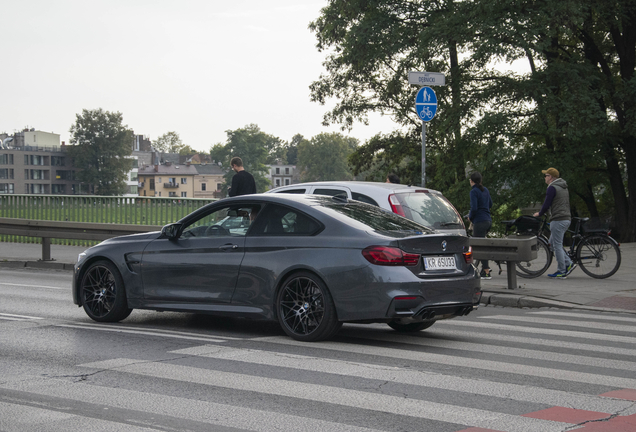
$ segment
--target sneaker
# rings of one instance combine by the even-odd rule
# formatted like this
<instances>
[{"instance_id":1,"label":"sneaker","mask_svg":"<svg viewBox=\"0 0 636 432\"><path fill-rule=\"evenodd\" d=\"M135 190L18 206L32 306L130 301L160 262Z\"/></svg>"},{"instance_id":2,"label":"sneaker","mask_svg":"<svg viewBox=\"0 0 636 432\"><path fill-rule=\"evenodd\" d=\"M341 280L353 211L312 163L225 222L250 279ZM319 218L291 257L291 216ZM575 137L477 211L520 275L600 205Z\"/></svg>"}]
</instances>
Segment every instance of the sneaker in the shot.
<instances>
[{"instance_id":1,"label":"sneaker","mask_svg":"<svg viewBox=\"0 0 636 432\"><path fill-rule=\"evenodd\" d=\"M491 272L488 272L488 273L484 270L482 269L480 273L480 278L483 279L487 280L492 279Z\"/></svg>"},{"instance_id":2,"label":"sneaker","mask_svg":"<svg viewBox=\"0 0 636 432\"><path fill-rule=\"evenodd\" d=\"M559 271L556 272L552 274L548 274L548 277L553 278L562 279L566 279L568 273L563 273Z\"/></svg>"},{"instance_id":3,"label":"sneaker","mask_svg":"<svg viewBox=\"0 0 636 432\"><path fill-rule=\"evenodd\" d=\"M567 276L569 276L574 270L577 266L578 265L574 262L572 262L567 268L565 274Z\"/></svg>"}]
</instances>

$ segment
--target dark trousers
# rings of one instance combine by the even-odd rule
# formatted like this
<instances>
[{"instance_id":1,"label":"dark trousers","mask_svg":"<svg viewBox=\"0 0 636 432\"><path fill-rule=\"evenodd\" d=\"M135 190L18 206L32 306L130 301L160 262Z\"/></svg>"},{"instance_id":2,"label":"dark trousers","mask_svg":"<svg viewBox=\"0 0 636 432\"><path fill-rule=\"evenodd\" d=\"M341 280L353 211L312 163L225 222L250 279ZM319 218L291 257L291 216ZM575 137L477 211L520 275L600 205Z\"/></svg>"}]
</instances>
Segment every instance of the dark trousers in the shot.
<instances>
[{"instance_id":1,"label":"dark trousers","mask_svg":"<svg viewBox=\"0 0 636 432\"><path fill-rule=\"evenodd\" d=\"M473 223L473 237L485 237L489 231L491 227L492 223L491 221L482 221ZM489 269L488 260L482 260L481 262L482 266L482 270Z\"/></svg>"}]
</instances>

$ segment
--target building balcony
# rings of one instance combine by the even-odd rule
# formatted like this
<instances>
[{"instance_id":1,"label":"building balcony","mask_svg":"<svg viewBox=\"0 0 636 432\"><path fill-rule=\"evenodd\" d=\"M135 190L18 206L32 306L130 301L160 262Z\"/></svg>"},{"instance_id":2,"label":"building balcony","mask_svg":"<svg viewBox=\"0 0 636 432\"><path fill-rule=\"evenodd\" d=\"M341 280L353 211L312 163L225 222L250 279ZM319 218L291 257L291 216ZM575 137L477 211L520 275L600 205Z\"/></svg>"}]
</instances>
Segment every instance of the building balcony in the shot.
<instances>
[{"instance_id":1,"label":"building balcony","mask_svg":"<svg viewBox=\"0 0 636 432\"><path fill-rule=\"evenodd\" d=\"M177 183L164 183L164 188L178 188L179 186L179 184Z\"/></svg>"}]
</instances>

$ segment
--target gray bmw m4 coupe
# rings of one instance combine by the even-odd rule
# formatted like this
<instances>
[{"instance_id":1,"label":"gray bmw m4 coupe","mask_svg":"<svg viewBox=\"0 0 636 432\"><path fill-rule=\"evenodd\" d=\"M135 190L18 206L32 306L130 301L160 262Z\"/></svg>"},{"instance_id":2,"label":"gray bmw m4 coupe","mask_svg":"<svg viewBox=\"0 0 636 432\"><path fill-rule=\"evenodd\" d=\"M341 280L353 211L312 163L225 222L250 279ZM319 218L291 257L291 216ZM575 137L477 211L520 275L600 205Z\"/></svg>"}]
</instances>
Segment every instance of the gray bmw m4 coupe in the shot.
<instances>
[{"instance_id":1,"label":"gray bmw m4 coupe","mask_svg":"<svg viewBox=\"0 0 636 432\"><path fill-rule=\"evenodd\" d=\"M467 236L438 232L378 207L340 197L312 195L260 194L224 199L205 206L157 232L112 238L86 250L75 265L72 291L74 303L83 307L89 317L98 322L117 322L127 318L133 309L203 313L277 321L290 337L303 341L317 341L331 338L344 323L386 323L397 331L408 332L426 329L439 320L463 316L477 308L481 297L479 276L474 269Z\"/></svg>"}]
</instances>

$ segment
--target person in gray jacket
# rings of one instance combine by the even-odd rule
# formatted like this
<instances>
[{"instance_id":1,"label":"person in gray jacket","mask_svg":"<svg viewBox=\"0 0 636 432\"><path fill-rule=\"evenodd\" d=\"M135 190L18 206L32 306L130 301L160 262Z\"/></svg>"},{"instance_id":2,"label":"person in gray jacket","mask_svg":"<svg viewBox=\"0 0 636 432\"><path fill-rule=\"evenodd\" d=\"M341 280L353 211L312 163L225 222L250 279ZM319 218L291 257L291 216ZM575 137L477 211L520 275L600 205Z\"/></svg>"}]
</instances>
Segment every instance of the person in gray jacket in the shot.
<instances>
[{"instance_id":1,"label":"person in gray jacket","mask_svg":"<svg viewBox=\"0 0 636 432\"><path fill-rule=\"evenodd\" d=\"M540 211L533 214L536 217L540 217L550 210L550 229L551 233L549 242L554 252L557 262L557 271L552 274L548 274L548 277L560 279L564 279L573 271L576 266L563 248L563 240L565 233L571 224L571 219L568 187L566 181L561 178L558 170L552 167L542 171L545 177L545 181L548 186L545 200Z\"/></svg>"}]
</instances>

